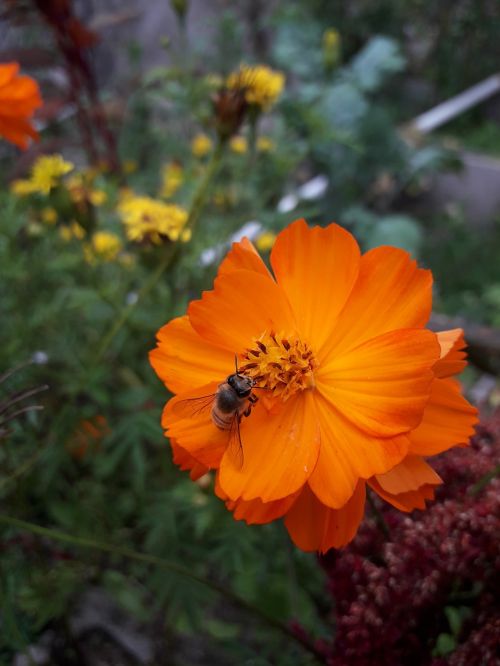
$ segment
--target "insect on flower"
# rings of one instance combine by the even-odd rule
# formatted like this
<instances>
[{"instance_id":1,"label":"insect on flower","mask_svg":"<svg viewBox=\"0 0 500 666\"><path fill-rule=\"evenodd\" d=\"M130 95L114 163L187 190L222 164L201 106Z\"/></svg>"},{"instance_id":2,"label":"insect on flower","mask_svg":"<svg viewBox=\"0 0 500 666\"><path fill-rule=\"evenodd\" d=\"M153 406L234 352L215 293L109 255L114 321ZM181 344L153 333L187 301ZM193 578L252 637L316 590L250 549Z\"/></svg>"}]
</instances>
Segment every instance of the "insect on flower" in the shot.
<instances>
[{"instance_id":1,"label":"insect on flower","mask_svg":"<svg viewBox=\"0 0 500 666\"><path fill-rule=\"evenodd\" d=\"M252 523L267 523L282 517L292 539L300 549L322 551L343 546L353 538L363 517L367 487L403 512L424 509L441 480L426 459L458 445L466 446L477 419L477 411L461 394L459 383L452 378L466 366L463 333L460 329L436 333L426 328L432 305L432 274L418 267L406 251L392 247L379 247L362 254L354 236L338 225L311 228L300 219L278 234L270 254L271 271L248 239L235 243L219 268L214 288L190 303L186 315L173 319L158 331L158 345L149 355L156 373L174 395L165 406L161 422L172 447L174 462L196 479L211 469L216 470L215 492L237 519ZM249 399L259 389L265 391L258 401ZM240 366L231 374L236 353Z\"/></svg>"},{"instance_id":2,"label":"insect on flower","mask_svg":"<svg viewBox=\"0 0 500 666\"><path fill-rule=\"evenodd\" d=\"M191 418L210 410L211 419L216 427L229 433L228 444L229 453L237 469L242 467L244 458L243 445L240 430L240 424L243 417L248 417L258 398L253 392L256 382L253 378L244 375L238 369L237 357L235 355L235 373L231 374L218 387L215 393L195 398L188 398L175 403L173 409L177 416Z\"/></svg>"}]
</instances>

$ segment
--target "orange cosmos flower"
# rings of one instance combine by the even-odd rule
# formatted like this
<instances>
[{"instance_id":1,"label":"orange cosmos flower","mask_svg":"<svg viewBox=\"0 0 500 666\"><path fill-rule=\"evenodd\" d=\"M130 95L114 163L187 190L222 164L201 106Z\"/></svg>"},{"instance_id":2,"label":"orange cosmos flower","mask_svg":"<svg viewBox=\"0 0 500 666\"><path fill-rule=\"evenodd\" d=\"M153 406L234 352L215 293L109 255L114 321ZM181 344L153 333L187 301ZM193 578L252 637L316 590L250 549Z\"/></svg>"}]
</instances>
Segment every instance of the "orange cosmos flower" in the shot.
<instances>
[{"instance_id":1,"label":"orange cosmos flower","mask_svg":"<svg viewBox=\"0 0 500 666\"><path fill-rule=\"evenodd\" d=\"M381 246L362 255L353 236L337 225L311 229L301 219L279 234L271 253L272 275L248 239L235 243L220 267L214 289L190 304L187 315L172 320L158 332L158 347L149 354L152 366L174 396L165 407L162 423L171 441L175 462L195 479L211 468L217 470L216 492L238 519L261 524L282 517L293 541L302 549L323 551L345 545L354 536L364 512L366 485L403 512L425 507L441 480L424 459L456 445L466 445L476 421L476 410L461 396L459 384L451 377L465 366L464 343L461 329L436 334L424 328L431 311L432 273L419 268L404 250ZM253 395L259 398L246 417L241 413L242 460L235 456L228 431L215 426L209 409L199 409L187 415L183 401L213 394L234 370L236 354L241 375L254 381Z\"/></svg>"},{"instance_id":2,"label":"orange cosmos flower","mask_svg":"<svg viewBox=\"0 0 500 666\"><path fill-rule=\"evenodd\" d=\"M0 64L0 135L9 141L24 149L28 146L29 138L38 139L38 134L31 123L31 118L36 108L42 105L42 101L37 83L31 77L18 75L19 65L15 63Z\"/></svg>"}]
</instances>

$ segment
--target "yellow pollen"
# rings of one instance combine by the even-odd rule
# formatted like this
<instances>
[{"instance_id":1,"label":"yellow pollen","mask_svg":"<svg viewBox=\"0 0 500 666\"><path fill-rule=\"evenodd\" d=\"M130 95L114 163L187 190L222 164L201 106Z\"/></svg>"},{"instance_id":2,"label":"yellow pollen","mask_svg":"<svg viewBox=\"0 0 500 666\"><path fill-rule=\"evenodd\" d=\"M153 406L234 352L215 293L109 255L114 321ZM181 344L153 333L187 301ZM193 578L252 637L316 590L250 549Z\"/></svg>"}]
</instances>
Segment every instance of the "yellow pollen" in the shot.
<instances>
[{"instance_id":1,"label":"yellow pollen","mask_svg":"<svg viewBox=\"0 0 500 666\"><path fill-rule=\"evenodd\" d=\"M308 345L294 337L272 332L266 333L254 340L254 345L245 352L239 370L244 375L253 378L258 386L269 390L272 397L277 397L285 401L298 391L315 387L313 372L317 365L312 352Z\"/></svg>"}]
</instances>

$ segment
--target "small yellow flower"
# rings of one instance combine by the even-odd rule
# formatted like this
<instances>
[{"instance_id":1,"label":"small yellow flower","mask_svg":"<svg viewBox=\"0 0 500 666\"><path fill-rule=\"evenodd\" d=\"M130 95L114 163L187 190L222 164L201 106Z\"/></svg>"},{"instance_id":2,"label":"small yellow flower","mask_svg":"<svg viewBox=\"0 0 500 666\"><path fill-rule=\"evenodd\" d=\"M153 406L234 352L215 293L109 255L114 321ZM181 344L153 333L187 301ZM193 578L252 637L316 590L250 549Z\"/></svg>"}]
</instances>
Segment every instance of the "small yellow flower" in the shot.
<instances>
[{"instance_id":1,"label":"small yellow flower","mask_svg":"<svg viewBox=\"0 0 500 666\"><path fill-rule=\"evenodd\" d=\"M160 196L164 198L170 198L177 192L184 182L183 168L178 163L172 162L164 166L162 172L162 186L160 192Z\"/></svg>"},{"instance_id":2,"label":"small yellow flower","mask_svg":"<svg viewBox=\"0 0 500 666\"><path fill-rule=\"evenodd\" d=\"M180 240L183 242L188 242L191 240L192 234L192 230L190 229L185 229L181 232L180 236Z\"/></svg>"},{"instance_id":3,"label":"small yellow flower","mask_svg":"<svg viewBox=\"0 0 500 666\"><path fill-rule=\"evenodd\" d=\"M204 157L210 153L213 147L213 143L211 139L208 135L202 133L198 133L193 139L191 143L191 150L193 155L200 158Z\"/></svg>"},{"instance_id":4,"label":"small yellow flower","mask_svg":"<svg viewBox=\"0 0 500 666\"><path fill-rule=\"evenodd\" d=\"M248 143L246 138L242 136L233 136L230 141L230 148L234 153L241 154L245 154L248 149Z\"/></svg>"},{"instance_id":5,"label":"small yellow flower","mask_svg":"<svg viewBox=\"0 0 500 666\"><path fill-rule=\"evenodd\" d=\"M45 207L41 210L41 214L40 216L43 222L49 225L53 225L57 222L58 216L56 209L52 207Z\"/></svg>"},{"instance_id":6,"label":"small yellow flower","mask_svg":"<svg viewBox=\"0 0 500 666\"><path fill-rule=\"evenodd\" d=\"M270 138L266 136L260 136L257 140L256 145L258 152L273 152L276 148L274 141Z\"/></svg>"},{"instance_id":7,"label":"small yellow flower","mask_svg":"<svg viewBox=\"0 0 500 666\"><path fill-rule=\"evenodd\" d=\"M48 194L55 186L59 184L61 177L73 170L74 166L71 162L65 161L61 155L55 155L48 155L39 157L35 162L32 169L30 180L33 186L33 191L43 194Z\"/></svg>"},{"instance_id":8,"label":"small yellow flower","mask_svg":"<svg viewBox=\"0 0 500 666\"><path fill-rule=\"evenodd\" d=\"M133 173L137 171L138 165L137 161L132 159L125 159L122 165L124 174L129 174Z\"/></svg>"},{"instance_id":9,"label":"small yellow flower","mask_svg":"<svg viewBox=\"0 0 500 666\"><path fill-rule=\"evenodd\" d=\"M31 180L25 179L19 179L13 181L10 185L10 192L16 196L21 197L26 196L35 192L36 190Z\"/></svg>"},{"instance_id":10,"label":"small yellow flower","mask_svg":"<svg viewBox=\"0 0 500 666\"><path fill-rule=\"evenodd\" d=\"M253 66L241 65L239 70L230 74L226 82L229 89L242 90L245 92L245 98L248 104L259 108L264 111L268 110L277 100L283 91L285 81L285 77L282 72L274 71L270 67L263 65Z\"/></svg>"},{"instance_id":11,"label":"small yellow flower","mask_svg":"<svg viewBox=\"0 0 500 666\"><path fill-rule=\"evenodd\" d=\"M326 67L332 69L339 63L341 52L341 39L340 34L335 28L328 28L323 34L322 44L323 50L323 59Z\"/></svg>"},{"instance_id":12,"label":"small yellow flower","mask_svg":"<svg viewBox=\"0 0 500 666\"><path fill-rule=\"evenodd\" d=\"M85 237L86 233L83 227L74 221L68 225L62 226L59 231L61 237L64 241L68 242L74 239L81 240Z\"/></svg>"},{"instance_id":13,"label":"small yellow flower","mask_svg":"<svg viewBox=\"0 0 500 666\"><path fill-rule=\"evenodd\" d=\"M104 231L100 231L95 233L94 233L89 244L84 247L84 256L89 263L95 263L96 260L107 261L114 261L122 249L123 245L121 239L115 233Z\"/></svg>"},{"instance_id":14,"label":"small yellow flower","mask_svg":"<svg viewBox=\"0 0 500 666\"><path fill-rule=\"evenodd\" d=\"M106 202L108 197L107 193L103 190L99 189L93 189L89 191L89 200L92 205L97 207L102 205Z\"/></svg>"},{"instance_id":15,"label":"small yellow flower","mask_svg":"<svg viewBox=\"0 0 500 666\"><path fill-rule=\"evenodd\" d=\"M189 216L186 210L179 206L162 202L146 196L129 195L119 203L117 210L125 227L127 236L130 240L138 242L148 240L155 244L160 244L167 238L174 242L179 239Z\"/></svg>"},{"instance_id":16,"label":"small yellow flower","mask_svg":"<svg viewBox=\"0 0 500 666\"><path fill-rule=\"evenodd\" d=\"M340 43L340 35L338 31L334 28L329 28L324 31L323 37L323 48L326 50L332 50L337 49Z\"/></svg>"},{"instance_id":17,"label":"small yellow flower","mask_svg":"<svg viewBox=\"0 0 500 666\"><path fill-rule=\"evenodd\" d=\"M270 231L264 231L256 240L256 245L259 250L263 252L270 250L273 246L277 235Z\"/></svg>"}]
</instances>

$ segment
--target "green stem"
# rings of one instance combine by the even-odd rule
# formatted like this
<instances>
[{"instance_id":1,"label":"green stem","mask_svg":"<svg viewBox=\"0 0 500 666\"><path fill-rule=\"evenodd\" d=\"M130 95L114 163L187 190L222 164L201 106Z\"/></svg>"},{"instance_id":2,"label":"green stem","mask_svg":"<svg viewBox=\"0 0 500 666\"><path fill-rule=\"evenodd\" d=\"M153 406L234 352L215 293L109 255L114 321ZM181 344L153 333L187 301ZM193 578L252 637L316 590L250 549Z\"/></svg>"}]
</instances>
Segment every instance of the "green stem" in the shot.
<instances>
[{"instance_id":1,"label":"green stem","mask_svg":"<svg viewBox=\"0 0 500 666\"><path fill-rule=\"evenodd\" d=\"M487 473L475 484L470 488L469 493L473 496L479 494L488 484L493 479L500 474L500 463Z\"/></svg>"},{"instance_id":2,"label":"green stem","mask_svg":"<svg viewBox=\"0 0 500 666\"><path fill-rule=\"evenodd\" d=\"M35 453L28 458L20 465L8 476L0 480L0 492L11 482L15 480L23 475L33 467L39 460L47 450L47 447L36 449Z\"/></svg>"},{"instance_id":3,"label":"green stem","mask_svg":"<svg viewBox=\"0 0 500 666\"><path fill-rule=\"evenodd\" d=\"M136 306L155 286L178 252L178 244L173 243L167 247L164 257L150 277L138 292L136 300L123 308L113 325L103 337L95 355L92 366L97 365L102 359L113 340L129 318ZM185 227L193 232L206 200L207 194L220 164L223 155L225 144L220 140L214 151L203 178L194 196L187 219Z\"/></svg>"},{"instance_id":4,"label":"green stem","mask_svg":"<svg viewBox=\"0 0 500 666\"><path fill-rule=\"evenodd\" d=\"M152 555L135 551L131 549L92 539L68 534L9 516L0 514L0 523L54 540L71 544L78 547L94 549L161 568L194 581L222 595L238 606L248 611L275 629L297 642L317 658L320 662L324 662L323 656L312 644L296 635L284 622L270 616L256 606L222 586L200 575L193 572L193 570L168 560Z\"/></svg>"},{"instance_id":5,"label":"green stem","mask_svg":"<svg viewBox=\"0 0 500 666\"><path fill-rule=\"evenodd\" d=\"M390 531L388 526L382 514L377 507L375 503L371 494L371 491L367 488L366 496L372 512L374 516L376 523L383 533L386 539L389 540L390 538Z\"/></svg>"}]
</instances>

